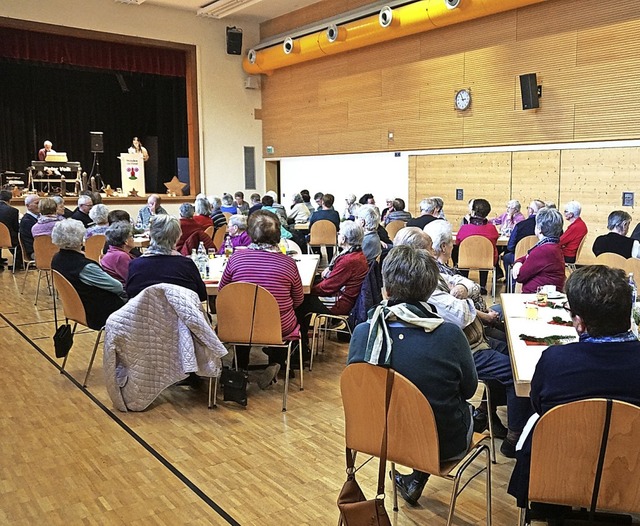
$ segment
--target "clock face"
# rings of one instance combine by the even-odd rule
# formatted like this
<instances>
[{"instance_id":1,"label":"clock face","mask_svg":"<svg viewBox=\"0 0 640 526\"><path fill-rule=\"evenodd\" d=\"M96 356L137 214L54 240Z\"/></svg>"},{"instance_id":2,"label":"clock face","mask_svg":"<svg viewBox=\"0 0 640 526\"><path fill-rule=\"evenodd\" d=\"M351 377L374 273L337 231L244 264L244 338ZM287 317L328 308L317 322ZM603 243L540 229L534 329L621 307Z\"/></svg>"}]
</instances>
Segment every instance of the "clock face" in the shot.
<instances>
[{"instance_id":1,"label":"clock face","mask_svg":"<svg viewBox=\"0 0 640 526\"><path fill-rule=\"evenodd\" d=\"M455 107L459 110L465 110L469 108L471 101L471 96L469 90L463 89L457 92L455 96Z\"/></svg>"}]
</instances>

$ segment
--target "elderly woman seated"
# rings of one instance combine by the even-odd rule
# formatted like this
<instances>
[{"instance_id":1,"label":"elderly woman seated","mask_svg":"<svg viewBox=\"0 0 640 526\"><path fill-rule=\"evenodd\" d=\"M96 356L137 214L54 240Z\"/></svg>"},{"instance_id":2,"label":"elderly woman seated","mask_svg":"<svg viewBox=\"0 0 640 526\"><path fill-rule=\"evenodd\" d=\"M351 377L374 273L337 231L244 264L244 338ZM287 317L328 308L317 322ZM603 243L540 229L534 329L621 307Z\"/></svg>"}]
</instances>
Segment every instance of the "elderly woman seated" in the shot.
<instances>
[{"instance_id":1,"label":"elderly woman seated","mask_svg":"<svg viewBox=\"0 0 640 526\"><path fill-rule=\"evenodd\" d=\"M204 230L200 224L194 220L194 215L195 209L193 205L189 203L183 203L179 209L181 234L176 244L176 248L182 255L189 255L193 250L198 248L201 241L207 250L216 248L210 236L204 232Z\"/></svg>"},{"instance_id":2,"label":"elderly woman seated","mask_svg":"<svg viewBox=\"0 0 640 526\"><path fill-rule=\"evenodd\" d=\"M194 221L200 225L204 229L213 226L213 221L211 217L211 213L212 209L211 205L207 198L203 195L196 198L194 205L195 212L193 216Z\"/></svg>"},{"instance_id":3,"label":"elderly woman seated","mask_svg":"<svg viewBox=\"0 0 640 526\"><path fill-rule=\"evenodd\" d=\"M111 224L105 233L108 247L107 253L103 256L100 262L101 267L111 276L119 281L124 285L127 280L129 272L129 263L136 257L131 252L134 247L133 234L133 227L131 223L126 221L118 221Z\"/></svg>"},{"instance_id":4,"label":"elderly woman seated","mask_svg":"<svg viewBox=\"0 0 640 526\"><path fill-rule=\"evenodd\" d=\"M95 224L87 228L86 236L84 237L88 238L96 234L104 234L109 226L108 220L109 210L104 204L95 204L89 212L89 216Z\"/></svg>"},{"instance_id":5,"label":"elderly woman seated","mask_svg":"<svg viewBox=\"0 0 640 526\"><path fill-rule=\"evenodd\" d=\"M229 213L233 215L237 214L238 212L235 201L232 195L227 193L224 193L221 200L222 202L221 208L220 208L223 213Z\"/></svg>"},{"instance_id":6,"label":"elderly woman seated","mask_svg":"<svg viewBox=\"0 0 640 526\"><path fill-rule=\"evenodd\" d=\"M150 223L150 245L142 256L131 261L129 267L129 273L125 288L129 297L134 297L147 287L159 283L169 283L185 287L197 293L201 301L207 301L207 294L206 287L195 264L191 258L183 256L175 250L176 243L181 233L180 225L177 219L166 214L160 214L153 217Z\"/></svg>"},{"instance_id":7,"label":"elderly woman seated","mask_svg":"<svg viewBox=\"0 0 640 526\"><path fill-rule=\"evenodd\" d=\"M563 290L565 279L565 266L564 257L558 241L563 232L563 217L556 208L542 208L536 215L535 235L539 238L539 242L524 256L515 261L512 270L512 275L515 280L522 284L522 293L535 293L538 286L555 285L558 290Z\"/></svg>"},{"instance_id":8,"label":"elderly woman seated","mask_svg":"<svg viewBox=\"0 0 640 526\"><path fill-rule=\"evenodd\" d=\"M367 204L360 207L357 212L358 221L364 230L364 235L362 245L362 250L366 258L369 264L381 255L382 249L382 245L377 231L380 224L380 214L376 206Z\"/></svg>"},{"instance_id":9,"label":"elderly woman seated","mask_svg":"<svg viewBox=\"0 0 640 526\"><path fill-rule=\"evenodd\" d=\"M342 222L338 235L338 242L341 252L333 258L329 265L321 274L322 280L313 286L310 295L305 296L304 303L295 311L302 330L303 356L309 356L308 341L309 313L318 313L344 315L349 314L355 303L369 268L366 258L362 251L364 232L360 225L349 220ZM336 297L333 305L327 306L319 297Z\"/></svg>"},{"instance_id":10,"label":"elderly woman seated","mask_svg":"<svg viewBox=\"0 0 640 526\"><path fill-rule=\"evenodd\" d=\"M280 251L280 222L275 213L262 209L251 214L248 219L248 233L252 241L246 250L237 251L230 257L219 283L219 290L223 289L227 284L239 281L253 283L265 288L275 297L280 310L282 337L285 341L299 338L299 328L294 309L301 304L304 296L300 276L295 262ZM266 348L269 359L269 365L258 380L259 386L264 389L272 383L281 367L286 364L286 348ZM236 357L238 369L248 370L250 346L236 346Z\"/></svg>"},{"instance_id":11,"label":"elderly woman seated","mask_svg":"<svg viewBox=\"0 0 640 526\"><path fill-rule=\"evenodd\" d=\"M126 297L121 283L110 276L95 262L85 257L82 247L86 229L80 220L66 219L55 224L51 235L53 243L60 247L60 251L52 259L52 269L58 272L68 280L78 293L86 312L88 326L93 329L98 330L104 326L109 315L124 305Z\"/></svg>"},{"instance_id":12,"label":"elderly woman seated","mask_svg":"<svg viewBox=\"0 0 640 526\"><path fill-rule=\"evenodd\" d=\"M309 208L305 205L302 197L300 193L293 194L291 211L288 215L287 220L288 224L293 224L295 223L302 224L309 222L310 212Z\"/></svg>"},{"instance_id":13,"label":"elderly woman seated","mask_svg":"<svg viewBox=\"0 0 640 526\"><path fill-rule=\"evenodd\" d=\"M473 432L472 407L465 401L475 393L478 380L471 351L463 332L456 325L444 321L427 302L437 286L439 272L434 260L426 250L405 246L393 247L385 259L382 268L385 295L388 299L371 311L369 321L356 326L349 349L348 363L367 362L392 368L412 382L424 395L432 407L438 431L441 461L463 458L468 449ZM412 505L416 505L429 478L429 474L414 470L410 475L396 474L395 483L403 498Z\"/></svg>"},{"instance_id":14,"label":"elderly woman seated","mask_svg":"<svg viewBox=\"0 0 640 526\"><path fill-rule=\"evenodd\" d=\"M58 222L65 218L62 216L58 215L58 206L56 202L53 198L43 198L39 200L38 208L40 214L35 225L32 226L31 232L33 237L44 235L51 235L53 229Z\"/></svg>"},{"instance_id":15,"label":"elderly woman seated","mask_svg":"<svg viewBox=\"0 0 640 526\"><path fill-rule=\"evenodd\" d=\"M216 196L209 196L207 199L211 206L211 213L210 213L213 224L216 231L223 226L227 225L226 217L221 209L222 203L220 197Z\"/></svg>"},{"instance_id":16,"label":"elderly woman seated","mask_svg":"<svg viewBox=\"0 0 640 526\"><path fill-rule=\"evenodd\" d=\"M228 235L227 239L229 239L234 250L238 247L247 247L253 242L247 231L248 222L246 216L242 214L237 214L230 217L228 223ZM225 244L222 244L218 249L218 254L224 254L225 250Z\"/></svg>"},{"instance_id":17,"label":"elderly woman seated","mask_svg":"<svg viewBox=\"0 0 640 526\"><path fill-rule=\"evenodd\" d=\"M515 200L511 200L507 203L505 212L499 216L491 220L491 223L499 227L499 232L501 236L510 236L511 232L517 223L524 220L525 218L521 211L521 205L519 201Z\"/></svg>"},{"instance_id":18,"label":"elderly woman seated","mask_svg":"<svg viewBox=\"0 0 640 526\"><path fill-rule=\"evenodd\" d=\"M610 213L608 217L608 234L597 237L593 245L593 253L597 256L603 253L616 253L627 259L640 257L640 244L637 240L627 237L629 228L632 218L627 212L619 210Z\"/></svg>"}]
</instances>

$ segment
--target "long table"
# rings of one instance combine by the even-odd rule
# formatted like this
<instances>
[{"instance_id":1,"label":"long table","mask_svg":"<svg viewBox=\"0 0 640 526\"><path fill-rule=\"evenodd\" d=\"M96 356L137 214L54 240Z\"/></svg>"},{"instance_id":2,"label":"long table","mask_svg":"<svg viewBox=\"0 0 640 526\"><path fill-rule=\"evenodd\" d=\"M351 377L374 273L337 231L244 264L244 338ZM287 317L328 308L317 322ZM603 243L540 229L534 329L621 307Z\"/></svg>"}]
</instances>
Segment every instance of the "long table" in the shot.
<instances>
[{"instance_id":1,"label":"long table","mask_svg":"<svg viewBox=\"0 0 640 526\"><path fill-rule=\"evenodd\" d=\"M292 257L296 263L297 268L301 278L304 294L309 294L311 290L318 266L319 262L320 256L315 254L294 254ZM227 259L221 255L209 260L209 279L205 281L208 295L211 296L217 295L219 280L221 279Z\"/></svg>"},{"instance_id":2,"label":"long table","mask_svg":"<svg viewBox=\"0 0 640 526\"><path fill-rule=\"evenodd\" d=\"M530 390L530 383L537 363L547 346L543 345L528 345L520 338L520 334L525 334L530 336L543 337L555 335L566 336L572 336L573 340L565 340L564 343L578 340L577 334L573 326L554 325L549 323L553 318L558 316L566 321L570 321L570 314L564 308L538 307L538 320L526 319L526 306L528 302L535 302L535 294L502 293L501 298L515 387L516 396L528 397ZM549 302L556 304L562 304L566 299L565 295L558 299L550 299Z\"/></svg>"}]
</instances>

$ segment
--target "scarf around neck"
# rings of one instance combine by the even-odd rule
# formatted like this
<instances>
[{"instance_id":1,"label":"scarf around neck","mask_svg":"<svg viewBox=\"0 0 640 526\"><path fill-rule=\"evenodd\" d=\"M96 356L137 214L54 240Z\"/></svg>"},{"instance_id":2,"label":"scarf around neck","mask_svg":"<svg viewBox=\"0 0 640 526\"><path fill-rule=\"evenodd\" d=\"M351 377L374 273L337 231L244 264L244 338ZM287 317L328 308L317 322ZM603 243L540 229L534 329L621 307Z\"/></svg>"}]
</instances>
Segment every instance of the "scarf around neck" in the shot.
<instances>
[{"instance_id":1,"label":"scarf around neck","mask_svg":"<svg viewBox=\"0 0 640 526\"><path fill-rule=\"evenodd\" d=\"M370 328L365 353L365 361L378 366L383 347L386 346L384 365L390 365L391 361L392 343L387 323L391 321L399 321L413 326L422 328L426 332L432 332L445 321L434 313L426 302L408 303L401 303L390 305L386 300L369 311Z\"/></svg>"}]
</instances>

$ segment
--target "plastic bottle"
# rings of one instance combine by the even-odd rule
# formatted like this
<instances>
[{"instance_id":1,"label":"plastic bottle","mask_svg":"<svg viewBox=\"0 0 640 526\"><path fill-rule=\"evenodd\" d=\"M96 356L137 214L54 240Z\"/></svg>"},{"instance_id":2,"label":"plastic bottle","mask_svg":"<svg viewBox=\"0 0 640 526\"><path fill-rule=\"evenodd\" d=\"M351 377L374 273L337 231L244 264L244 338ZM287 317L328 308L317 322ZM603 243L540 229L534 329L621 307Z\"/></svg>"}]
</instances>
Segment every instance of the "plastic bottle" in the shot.
<instances>
[{"instance_id":1,"label":"plastic bottle","mask_svg":"<svg viewBox=\"0 0 640 526\"><path fill-rule=\"evenodd\" d=\"M226 257L230 257L233 253L234 250L233 247L230 236L227 235L225 238L224 245L224 253Z\"/></svg>"},{"instance_id":2,"label":"plastic bottle","mask_svg":"<svg viewBox=\"0 0 640 526\"><path fill-rule=\"evenodd\" d=\"M204 280L208 272L208 256L205 248L203 242L200 242L197 251L196 258L196 262L199 272Z\"/></svg>"}]
</instances>

